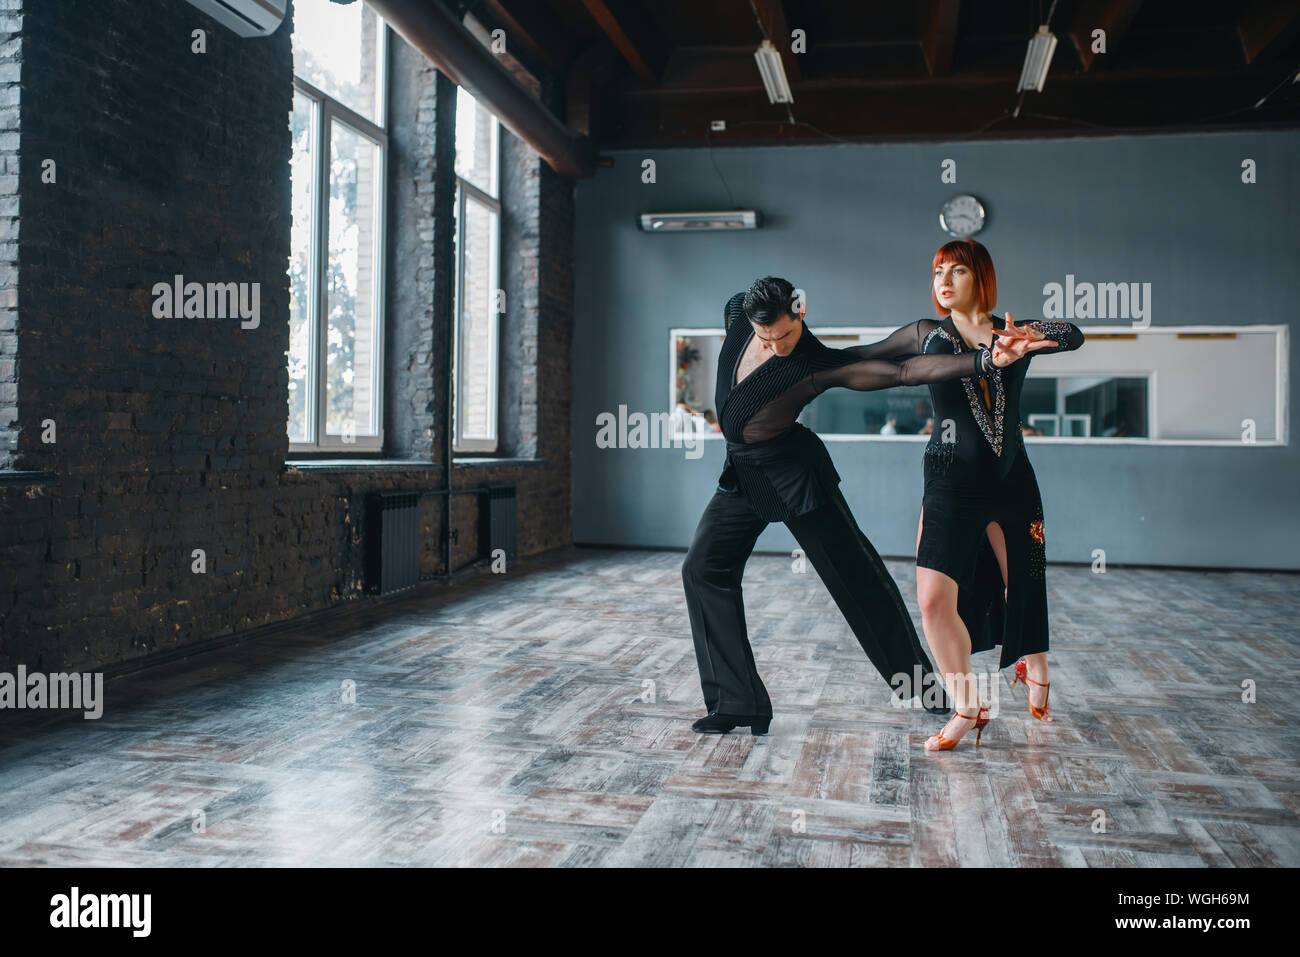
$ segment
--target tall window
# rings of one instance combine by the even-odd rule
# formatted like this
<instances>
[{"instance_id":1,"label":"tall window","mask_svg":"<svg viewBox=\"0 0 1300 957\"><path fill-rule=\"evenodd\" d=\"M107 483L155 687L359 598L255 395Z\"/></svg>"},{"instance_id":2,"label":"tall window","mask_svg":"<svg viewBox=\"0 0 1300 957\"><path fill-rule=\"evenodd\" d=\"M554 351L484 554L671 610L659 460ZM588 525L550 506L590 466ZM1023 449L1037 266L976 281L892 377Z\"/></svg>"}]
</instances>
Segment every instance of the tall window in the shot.
<instances>
[{"instance_id":1,"label":"tall window","mask_svg":"<svg viewBox=\"0 0 1300 957\"><path fill-rule=\"evenodd\" d=\"M294 70L292 182L292 230L288 429L292 450L378 451L382 446L382 352L384 268L384 189L387 152L385 25L363 2L344 6L324 0L296 0L293 39Z\"/></svg>"},{"instance_id":2,"label":"tall window","mask_svg":"<svg viewBox=\"0 0 1300 957\"><path fill-rule=\"evenodd\" d=\"M501 300L499 276L501 204L499 198L499 121L462 88L458 88L456 141L457 209L455 334L455 404L453 448L456 452L497 452L499 439L498 418L499 360L498 318L506 306Z\"/></svg>"}]
</instances>

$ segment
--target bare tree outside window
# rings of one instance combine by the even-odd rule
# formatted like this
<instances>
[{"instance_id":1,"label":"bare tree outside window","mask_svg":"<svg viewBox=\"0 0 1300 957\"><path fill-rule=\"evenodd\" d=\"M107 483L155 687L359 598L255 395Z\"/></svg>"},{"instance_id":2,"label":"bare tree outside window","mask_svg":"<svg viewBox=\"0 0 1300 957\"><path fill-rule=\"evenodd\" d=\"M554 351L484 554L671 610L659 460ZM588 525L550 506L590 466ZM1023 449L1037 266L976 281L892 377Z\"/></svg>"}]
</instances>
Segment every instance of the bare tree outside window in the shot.
<instances>
[{"instance_id":1,"label":"bare tree outside window","mask_svg":"<svg viewBox=\"0 0 1300 957\"><path fill-rule=\"evenodd\" d=\"M383 231L387 136L383 106L386 86L385 25L364 3L342 6L323 0L299 0L295 5L292 182L292 230L288 428L292 450L376 451L382 448Z\"/></svg>"}]
</instances>

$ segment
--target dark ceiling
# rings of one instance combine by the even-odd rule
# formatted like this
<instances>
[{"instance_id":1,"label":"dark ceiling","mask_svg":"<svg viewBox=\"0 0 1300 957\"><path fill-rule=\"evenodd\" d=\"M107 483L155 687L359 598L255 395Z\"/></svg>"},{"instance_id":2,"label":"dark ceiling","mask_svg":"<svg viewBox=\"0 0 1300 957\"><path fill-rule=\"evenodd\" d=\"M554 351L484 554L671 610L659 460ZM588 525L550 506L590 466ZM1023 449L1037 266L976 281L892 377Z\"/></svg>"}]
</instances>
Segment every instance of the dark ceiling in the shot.
<instances>
[{"instance_id":1,"label":"dark ceiling","mask_svg":"<svg viewBox=\"0 0 1300 957\"><path fill-rule=\"evenodd\" d=\"M566 123L591 136L598 148L980 137L1076 135L1300 126L1300 83L1290 82L1300 67L1300 0L1189 3L1179 0L967 0L460 0L459 6L489 28L504 29L509 52L531 71L552 78ZM1015 92L1029 39L1049 12L1058 43L1044 92ZM766 34L781 51L795 102L788 106L768 102L752 53ZM793 29L805 30L807 52L791 54L789 38ZM1106 31L1107 53L1092 54L1092 30ZM709 132L712 120L726 120L726 131Z\"/></svg>"}]
</instances>

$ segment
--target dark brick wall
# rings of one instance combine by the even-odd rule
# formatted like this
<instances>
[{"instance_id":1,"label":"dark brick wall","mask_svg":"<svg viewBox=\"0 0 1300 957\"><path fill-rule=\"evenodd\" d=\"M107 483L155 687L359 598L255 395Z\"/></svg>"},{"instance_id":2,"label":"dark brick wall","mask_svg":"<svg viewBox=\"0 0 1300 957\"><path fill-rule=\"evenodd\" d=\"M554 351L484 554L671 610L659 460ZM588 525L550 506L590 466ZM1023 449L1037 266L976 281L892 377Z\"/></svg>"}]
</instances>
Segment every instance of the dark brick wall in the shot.
<instances>
[{"instance_id":1,"label":"dark brick wall","mask_svg":"<svg viewBox=\"0 0 1300 957\"><path fill-rule=\"evenodd\" d=\"M531 150L503 128L501 134L501 188L504 195L514 198L515 204L503 206L501 282L506 295L506 313L500 317L499 335L504 358L500 403L504 411L501 439L504 454L526 457L536 456L538 447L538 397L537 386L539 302L538 263L538 244L540 225L540 166Z\"/></svg>"},{"instance_id":2,"label":"dark brick wall","mask_svg":"<svg viewBox=\"0 0 1300 957\"><path fill-rule=\"evenodd\" d=\"M446 413L445 390L435 390L435 376L444 366L448 336L434 334L435 315L450 315L453 292L454 220L454 163L439 161L438 144L455 140L455 86L442 77L443 96L439 96L439 77L429 61L397 36L390 43L389 95L390 151L388 254L388 309L402 321L389 324L385 390L387 442L393 454L441 462L441 433Z\"/></svg>"},{"instance_id":3,"label":"dark brick wall","mask_svg":"<svg viewBox=\"0 0 1300 957\"><path fill-rule=\"evenodd\" d=\"M452 216L448 186L455 89L394 36L389 242L387 427L389 454L426 463L401 469L285 467L290 220L291 21L269 39L241 40L187 4L170 0L28 0L18 39L0 37L0 96L15 99L13 65L21 61L21 141L0 131L0 458L5 454L7 420L17 429L10 469L50 471L52 480L15 485L13 471L0 475L0 669L21 662L34 669L101 667L362 599L366 496L375 490L436 490L443 484L440 456L447 390L441 367L449 338ZM511 160L537 190L518 199L512 215L537 221L509 256L520 292L508 298L511 360L518 381L535 380L532 413L520 401L505 412L515 435L535 429L535 443L515 442L536 463L454 466L455 485L517 484L521 555L570 543L570 356L572 289L572 186L535 158ZM238 320L153 318L152 285L180 273L190 282L260 282L261 324L242 330ZM441 573L442 501L430 493L421 497L422 579ZM477 557L477 499L452 497L453 568ZM0 30L15 26L15 0L0 0ZM192 54L190 31L208 29L208 53ZM191 573L191 551L206 551L207 574ZM41 162L56 162L57 182L41 183ZM57 442L42 443L40 422L54 420Z\"/></svg>"},{"instance_id":4,"label":"dark brick wall","mask_svg":"<svg viewBox=\"0 0 1300 957\"><path fill-rule=\"evenodd\" d=\"M21 97L21 24L23 0L0 0L0 469L9 468L17 442L17 249L19 200L18 185L19 134L18 120Z\"/></svg>"}]
</instances>

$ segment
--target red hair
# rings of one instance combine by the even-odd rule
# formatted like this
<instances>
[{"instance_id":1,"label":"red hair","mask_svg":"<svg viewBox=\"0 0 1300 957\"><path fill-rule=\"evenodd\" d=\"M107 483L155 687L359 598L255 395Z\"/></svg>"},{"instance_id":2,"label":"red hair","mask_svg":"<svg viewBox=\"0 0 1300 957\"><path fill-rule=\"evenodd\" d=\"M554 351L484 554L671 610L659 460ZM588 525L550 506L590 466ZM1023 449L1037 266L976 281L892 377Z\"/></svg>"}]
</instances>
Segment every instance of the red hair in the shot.
<instances>
[{"instance_id":1,"label":"red hair","mask_svg":"<svg viewBox=\"0 0 1300 957\"><path fill-rule=\"evenodd\" d=\"M932 266L930 292L936 315L947 316L951 311L941 305L935 294L933 283L933 270L943 263L959 263L971 270L975 288L976 308L979 313L990 313L997 301L997 286L994 266L987 250L983 245L972 239L958 239L944 244L935 254Z\"/></svg>"}]
</instances>

